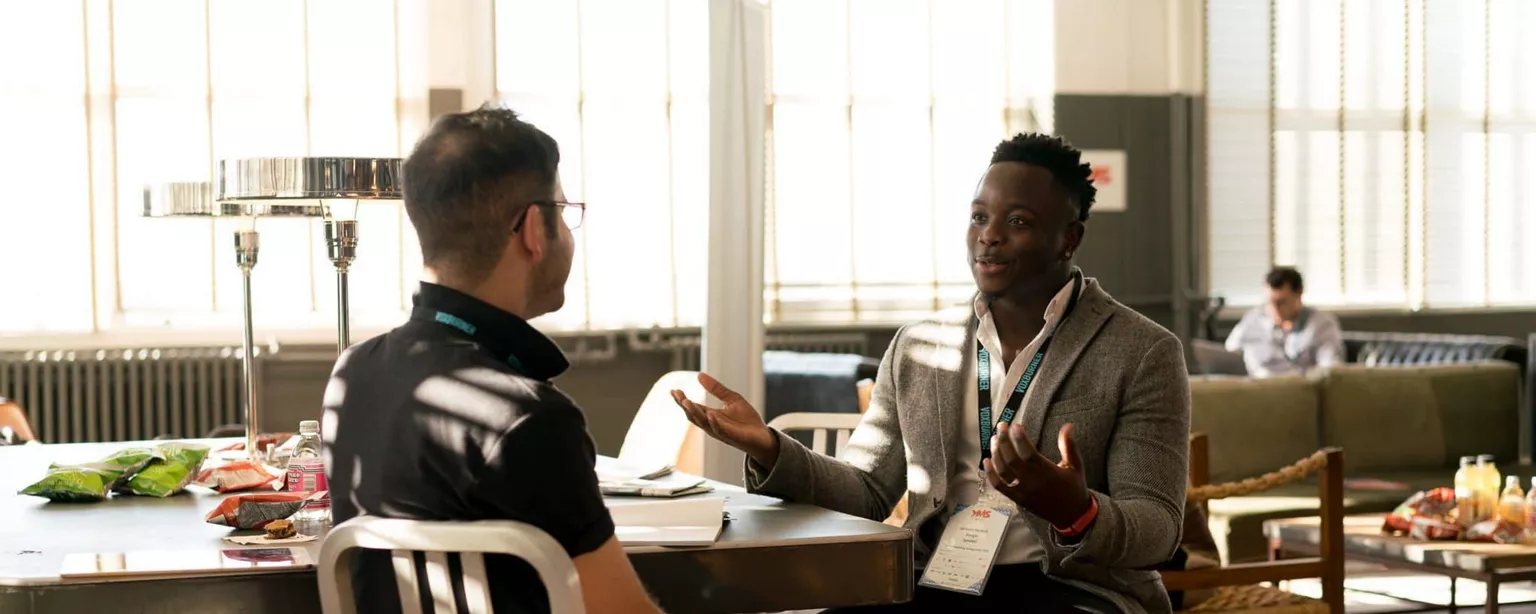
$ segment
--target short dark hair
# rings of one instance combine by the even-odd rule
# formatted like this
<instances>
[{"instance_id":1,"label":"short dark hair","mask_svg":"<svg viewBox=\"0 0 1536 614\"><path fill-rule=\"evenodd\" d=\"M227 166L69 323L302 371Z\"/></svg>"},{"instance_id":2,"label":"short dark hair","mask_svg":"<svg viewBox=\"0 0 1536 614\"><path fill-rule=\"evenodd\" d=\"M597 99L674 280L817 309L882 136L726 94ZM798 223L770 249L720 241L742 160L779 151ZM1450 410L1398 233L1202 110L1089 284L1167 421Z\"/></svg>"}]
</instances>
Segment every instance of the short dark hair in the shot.
<instances>
[{"instance_id":1,"label":"short dark hair","mask_svg":"<svg viewBox=\"0 0 1536 614\"><path fill-rule=\"evenodd\" d=\"M995 149L990 163L1016 162L1039 166L1050 172L1058 184L1065 188L1078 212L1077 221L1087 221L1097 190L1093 185L1090 165L1081 161L1081 152L1062 138L1038 133L1020 133L1009 139L1002 141Z\"/></svg>"},{"instance_id":2,"label":"short dark hair","mask_svg":"<svg viewBox=\"0 0 1536 614\"><path fill-rule=\"evenodd\" d=\"M1265 281L1269 288L1279 290L1287 287L1296 292L1301 292L1304 288L1302 275L1296 268L1287 266L1279 266L1270 270L1266 275Z\"/></svg>"},{"instance_id":3,"label":"short dark hair","mask_svg":"<svg viewBox=\"0 0 1536 614\"><path fill-rule=\"evenodd\" d=\"M514 110L489 103L476 110L444 115L436 119L405 161L403 168L405 210L417 233L424 262L429 266L444 267L472 282L483 280L491 272L510 239L512 227L532 201L545 199L556 181L559 158L558 145L552 137L519 117ZM558 216L546 215L546 224L553 233Z\"/></svg>"}]
</instances>

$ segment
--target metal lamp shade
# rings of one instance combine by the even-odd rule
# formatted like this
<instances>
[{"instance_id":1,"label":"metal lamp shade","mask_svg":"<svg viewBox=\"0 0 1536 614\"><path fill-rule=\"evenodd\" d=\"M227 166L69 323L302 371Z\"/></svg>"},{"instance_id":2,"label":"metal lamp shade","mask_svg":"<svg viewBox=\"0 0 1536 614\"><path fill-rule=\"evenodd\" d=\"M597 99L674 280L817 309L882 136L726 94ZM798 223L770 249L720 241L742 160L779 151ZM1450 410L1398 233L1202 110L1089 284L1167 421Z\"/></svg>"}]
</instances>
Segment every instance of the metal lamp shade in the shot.
<instances>
[{"instance_id":1,"label":"metal lamp shade","mask_svg":"<svg viewBox=\"0 0 1536 614\"><path fill-rule=\"evenodd\" d=\"M167 182L143 187L144 202L143 216L151 218L222 217L325 217L325 208L321 203L313 201L309 202L220 202L213 199L212 186L209 182Z\"/></svg>"},{"instance_id":2,"label":"metal lamp shade","mask_svg":"<svg viewBox=\"0 0 1536 614\"><path fill-rule=\"evenodd\" d=\"M397 158L287 157L272 158L247 158L218 161L214 200L221 203L233 202L274 207L273 200L311 200L334 199L369 200L399 200L403 198L401 175L402 160Z\"/></svg>"}]
</instances>

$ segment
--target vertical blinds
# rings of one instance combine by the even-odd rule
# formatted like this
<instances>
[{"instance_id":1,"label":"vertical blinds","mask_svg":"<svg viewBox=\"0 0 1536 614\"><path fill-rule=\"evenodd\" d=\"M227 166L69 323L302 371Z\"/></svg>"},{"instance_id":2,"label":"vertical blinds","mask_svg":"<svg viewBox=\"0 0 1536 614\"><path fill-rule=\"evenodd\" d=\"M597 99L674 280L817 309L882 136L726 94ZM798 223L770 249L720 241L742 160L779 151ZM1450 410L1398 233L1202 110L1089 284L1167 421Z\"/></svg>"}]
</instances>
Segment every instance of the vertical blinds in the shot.
<instances>
[{"instance_id":1,"label":"vertical blinds","mask_svg":"<svg viewBox=\"0 0 1536 614\"><path fill-rule=\"evenodd\" d=\"M1295 265L1306 275L1309 301L1320 305L1374 307L1466 307L1536 303L1536 242L1520 240L1536 231L1535 211L1525 188L1533 169L1527 152L1536 142L1536 101L1529 96L1536 67L1536 43L1520 34L1536 25L1536 6L1517 0L1225 0L1206 2L1210 231L1209 288L1238 306L1258 302L1264 271L1274 265Z\"/></svg>"}]
</instances>

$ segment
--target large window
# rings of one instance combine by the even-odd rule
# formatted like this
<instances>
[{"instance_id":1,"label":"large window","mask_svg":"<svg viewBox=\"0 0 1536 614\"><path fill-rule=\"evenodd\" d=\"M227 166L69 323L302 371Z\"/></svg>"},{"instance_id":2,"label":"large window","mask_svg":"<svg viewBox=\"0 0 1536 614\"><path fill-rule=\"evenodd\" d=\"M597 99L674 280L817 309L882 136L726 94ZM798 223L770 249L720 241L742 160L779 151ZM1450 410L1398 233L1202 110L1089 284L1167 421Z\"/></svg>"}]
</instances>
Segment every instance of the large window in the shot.
<instances>
[{"instance_id":1,"label":"large window","mask_svg":"<svg viewBox=\"0 0 1536 614\"><path fill-rule=\"evenodd\" d=\"M398 6L365 0L120 0L109 3L30 2L0 4L0 89L0 185L6 186L6 201L0 205L0 283L8 298L0 303L0 332L231 328L240 320L240 284L231 241L239 220L143 219L143 187L163 181L211 181L216 159L255 156L397 156L420 129L424 91L416 88L399 61ZM262 330L326 329L334 316L333 270L326 256L318 220L262 219L255 226L261 234L261 258L253 276L254 300ZM397 204L374 204L357 210L362 239L352 278L352 309L359 326L397 322L419 267L415 242Z\"/></svg>"},{"instance_id":2,"label":"large window","mask_svg":"<svg viewBox=\"0 0 1536 614\"><path fill-rule=\"evenodd\" d=\"M709 195L709 0L493 0L494 23L471 22L446 5L410 0L118 0L111 2L0 3L0 58L0 112L0 254L0 334L234 330L240 319L240 285L230 237L241 222L142 218L142 189L158 182L211 180L217 159L262 156L401 156L425 127L428 83L465 78L555 136L562 149L561 177L568 197L589 206L564 309L538 323L553 330L699 326L705 314ZM972 291L961 241L968 202L994 145L1012 131L1050 129L1053 71L1052 0L774 0L771 6L769 65L765 318L774 323L902 321L965 297ZM320 339L334 325L334 277L318 220L262 219L262 254L253 279L258 332L306 331ZM397 205L366 203L359 207L361 242L351 281L354 328L371 331L401 319L421 265L414 233ZM426 37L443 35L420 20L445 17L453 26L494 28L491 49L469 49L469 64L493 64L487 75L427 75L427 70L475 71L430 58Z\"/></svg>"},{"instance_id":3,"label":"large window","mask_svg":"<svg viewBox=\"0 0 1536 614\"><path fill-rule=\"evenodd\" d=\"M785 322L899 322L961 300L973 293L963 242L969 202L995 145L1009 132L1049 128L1054 65L1052 0L775 0L772 6L769 206L765 272L767 320Z\"/></svg>"},{"instance_id":4,"label":"large window","mask_svg":"<svg viewBox=\"0 0 1536 614\"><path fill-rule=\"evenodd\" d=\"M1536 240L1536 211L1525 198L1536 167L1536 39L1522 34L1536 25L1536 6L1517 0L1228 0L1207 3L1207 86L1210 148L1210 289L1238 305L1256 302L1264 270L1274 264L1297 265L1307 277L1309 298L1317 304L1370 307L1458 307L1536 303Z\"/></svg>"},{"instance_id":5,"label":"large window","mask_svg":"<svg viewBox=\"0 0 1536 614\"><path fill-rule=\"evenodd\" d=\"M564 309L541 319L556 327L611 329L700 325L705 312L709 173L708 146L708 17L706 0L496 0L496 89L501 100L551 135L560 143L562 184L568 199L588 202L588 215L580 232Z\"/></svg>"}]
</instances>

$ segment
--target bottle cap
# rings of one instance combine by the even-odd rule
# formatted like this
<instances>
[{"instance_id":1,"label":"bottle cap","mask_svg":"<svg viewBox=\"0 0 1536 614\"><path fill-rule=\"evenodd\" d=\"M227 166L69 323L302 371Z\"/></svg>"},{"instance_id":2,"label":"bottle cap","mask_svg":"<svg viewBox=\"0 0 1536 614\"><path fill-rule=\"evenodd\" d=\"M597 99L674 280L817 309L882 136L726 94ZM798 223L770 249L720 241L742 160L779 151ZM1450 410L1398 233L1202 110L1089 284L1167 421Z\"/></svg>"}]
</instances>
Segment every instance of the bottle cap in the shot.
<instances>
[{"instance_id":1,"label":"bottle cap","mask_svg":"<svg viewBox=\"0 0 1536 614\"><path fill-rule=\"evenodd\" d=\"M305 420L300 422L299 427L300 434L319 433L319 422L315 420Z\"/></svg>"},{"instance_id":2,"label":"bottle cap","mask_svg":"<svg viewBox=\"0 0 1536 614\"><path fill-rule=\"evenodd\" d=\"M1483 454L1477 456L1478 460L1483 461L1488 463L1492 463L1495 459L1494 455L1490 454Z\"/></svg>"},{"instance_id":3,"label":"bottle cap","mask_svg":"<svg viewBox=\"0 0 1536 614\"><path fill-rule=\"evenodd\" d=\"M1461 456L1459 460L1460 464L1465 465L1469 465L1475 463L1477 457L1471 456Z\"/></svg>"}]
</instances>

